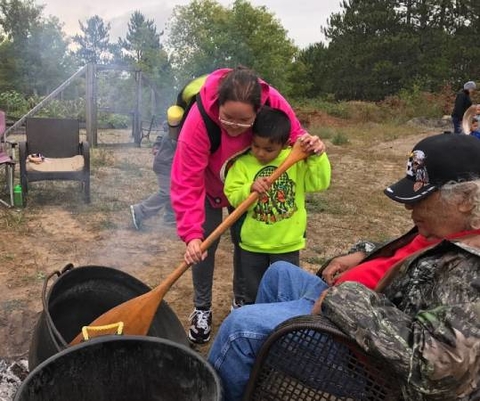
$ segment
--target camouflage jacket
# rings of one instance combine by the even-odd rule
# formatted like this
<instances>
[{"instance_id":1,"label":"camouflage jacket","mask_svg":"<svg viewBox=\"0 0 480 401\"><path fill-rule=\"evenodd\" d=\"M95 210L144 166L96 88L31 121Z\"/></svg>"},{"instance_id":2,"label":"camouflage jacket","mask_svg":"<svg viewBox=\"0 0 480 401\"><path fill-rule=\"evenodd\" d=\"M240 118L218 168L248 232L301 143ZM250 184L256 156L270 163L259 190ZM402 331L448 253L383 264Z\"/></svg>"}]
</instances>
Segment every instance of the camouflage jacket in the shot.
<instances>
[{"instance_id":1,"label":"camouflage jacket","mask_svg":"<svg viewBox=\"0 0 480 401\"><path fill-rule=\"evenodd\" d=\"M419 401L480 400L480 368L480 234L455 240L445 240L431 248L422 251L393 267L379 285L384 288L373 292L359 283L346 282L330 289L322 304L322 312L368 353L385 361L403 381L402 389L405 399ZM381 255L387 255L412 239L417 233L413 230L402 237L371 253L367 258L371 259Z\"/></svg>"}]
</instances>

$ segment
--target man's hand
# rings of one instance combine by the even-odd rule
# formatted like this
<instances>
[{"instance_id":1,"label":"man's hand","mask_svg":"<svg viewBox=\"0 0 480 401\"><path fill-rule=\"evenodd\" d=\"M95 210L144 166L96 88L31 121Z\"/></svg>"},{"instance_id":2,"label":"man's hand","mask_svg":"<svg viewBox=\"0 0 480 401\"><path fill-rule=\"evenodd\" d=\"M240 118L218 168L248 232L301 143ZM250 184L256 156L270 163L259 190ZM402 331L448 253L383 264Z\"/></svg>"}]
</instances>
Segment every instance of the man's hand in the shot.
<instances>
[{"instance_id":1,"label":"man's hand","mask_svg":"<svg viewBox=\"0 0 480 401\"><path fill-rule=\"evenodd\" d=\"M334 258L329 264L322 272L322 277L326 283L330 286L334 285L335 282L341 274L350 269L358 265L365 257L365 253L359 251L354 253Z\"/></svg>"},{"instance_id":2,"label":"man's hand","mask_svg":"<svg viewBox=\"0 0 480 401\"><path fill-rule=\"evenodd\" d=\"M200 246L203 240L199 239L192 239L187 245L186 251L184 257L185 262L189 264L194 264L198 263L206 258L207 254L207 252L202 253Z\"/></svg>"},{"instance_id":3,"label":"man's hand","mask_svg":"<svg viewBox=\"0 0 480 401\"><path fill-rule=\"evenodd\" d=\"M267 177L260 177L252 184L251 188L251 192L256 192L260 194L266 193L270 188L271 185L269 184L268 179Z\"/></svg>"},{"instance_id":4,"label":"man's hand","mask_svg":"<svg viewBox=\"0 0 480 401\"><path fill-rule=\"evenodd\" d=\"M330 289L325 289L327 290L324 290L316 301L312 309L311 314L314 315L320 315L321 313L321 309L323 301L327 294L329 290Z\"/></svg>"}]
</instances>

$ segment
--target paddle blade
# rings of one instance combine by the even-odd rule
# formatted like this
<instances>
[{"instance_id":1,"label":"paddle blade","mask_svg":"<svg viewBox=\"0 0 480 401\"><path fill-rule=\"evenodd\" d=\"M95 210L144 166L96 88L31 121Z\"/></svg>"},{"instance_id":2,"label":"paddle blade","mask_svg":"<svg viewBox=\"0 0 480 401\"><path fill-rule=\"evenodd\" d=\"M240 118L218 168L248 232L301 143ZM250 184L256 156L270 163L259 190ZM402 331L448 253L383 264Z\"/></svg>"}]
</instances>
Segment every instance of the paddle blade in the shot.
<instances>
[{"instance_id":1,"label":"paddle blade","mask_svg":"<svg viewBox=\"0 0 480 401\"><path fill-rule=\"evenodd\" d=\"M168 289L161 285L153 290L123 303L106 312L91 323L90 326L104 326L122 322L123 324L123 333L130 335L146 335L148 332L156 312L160 304ZM69 344L74 345L80 343L85 338L81 332Z\"/></svg>"}]
</instances>

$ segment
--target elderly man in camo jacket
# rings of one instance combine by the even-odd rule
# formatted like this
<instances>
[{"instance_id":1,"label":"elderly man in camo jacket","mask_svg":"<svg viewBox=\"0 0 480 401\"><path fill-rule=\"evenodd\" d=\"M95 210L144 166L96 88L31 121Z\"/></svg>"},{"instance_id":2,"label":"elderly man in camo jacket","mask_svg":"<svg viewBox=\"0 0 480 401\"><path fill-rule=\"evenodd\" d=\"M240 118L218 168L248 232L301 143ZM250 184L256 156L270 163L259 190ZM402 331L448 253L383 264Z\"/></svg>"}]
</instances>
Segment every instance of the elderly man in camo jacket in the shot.
<instances>
[{"instance_id":1,"label":"elderly man in camo jacket","mask_svg":"<svg viewBox=\"0 0 480 401\"><path fill-rule=\"evenodd\" d=\"M415 146L408 160L406 177L385 190L385 194L409 209L415 227L402 237L376 249L367 244L356 248L350 254L333 259L320 278L282 261L268 269L260 286L256 304L243 307L231 313L223 323L208 358L223 380L227 401L240 400L256 355L268 334L280 323L291 317L311 313L321 313L331 320L367 352L387 362L399 377L405 399L414 401L480 400L480 145L477 139L466 135L458 136L442 134L426 138Z\"/></svg>"}]
</instances>

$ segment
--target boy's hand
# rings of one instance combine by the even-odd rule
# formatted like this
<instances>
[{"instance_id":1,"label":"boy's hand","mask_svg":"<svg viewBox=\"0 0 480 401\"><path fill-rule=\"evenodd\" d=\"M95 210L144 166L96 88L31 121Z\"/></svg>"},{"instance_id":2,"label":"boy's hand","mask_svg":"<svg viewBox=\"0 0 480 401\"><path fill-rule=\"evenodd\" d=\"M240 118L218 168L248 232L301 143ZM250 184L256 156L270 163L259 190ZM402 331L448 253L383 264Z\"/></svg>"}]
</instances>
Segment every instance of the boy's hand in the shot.
<instances>
[{"instance_id":1,"label":"boy's hand","mask_svg":"<svg viewBox=\"0 0 480 401\"><path fill-rule=\"evenodd\" d=\"M267 177L262 177L258 179L252 184L251 188L251 192L256 192L260 194L266 193L270 188Z\"/></svg>"}]
</instances>

